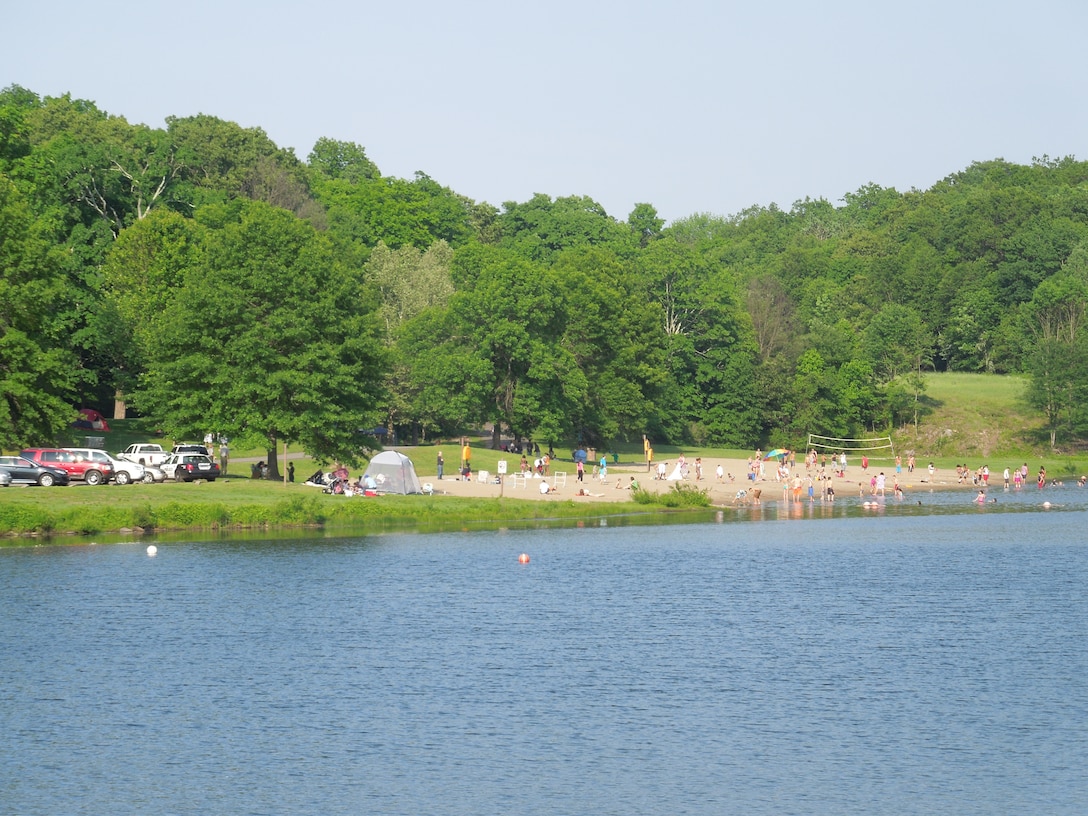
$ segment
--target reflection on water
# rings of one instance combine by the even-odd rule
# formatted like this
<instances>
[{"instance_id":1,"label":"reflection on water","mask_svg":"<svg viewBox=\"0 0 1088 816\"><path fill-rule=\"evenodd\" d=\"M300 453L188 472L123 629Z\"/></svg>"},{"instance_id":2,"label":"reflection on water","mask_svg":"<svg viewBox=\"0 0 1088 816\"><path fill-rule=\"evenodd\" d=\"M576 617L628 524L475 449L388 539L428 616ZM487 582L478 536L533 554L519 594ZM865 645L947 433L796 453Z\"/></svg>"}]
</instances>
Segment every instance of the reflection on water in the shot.
<instances>
[{"instance_id":1,"label":"reflection on water","mask_svg":"<svg viewBox=\"0 0 1088 816\"><path fill-rule=\"evenodd\" d=\"M234 536L205 542L158 538L158 555L145 555L146 542L0 550L0 814L323 813L335 814L779 813L1082 813L1088 797L1088 603L1083 491L1068 489L996 495L997 504L975 505L970 492L926 493L864 507L864 496L842 497L833 505L779 503L715 509L672 525L645 515L439 534Z\"/></svg>"}]
</instances>

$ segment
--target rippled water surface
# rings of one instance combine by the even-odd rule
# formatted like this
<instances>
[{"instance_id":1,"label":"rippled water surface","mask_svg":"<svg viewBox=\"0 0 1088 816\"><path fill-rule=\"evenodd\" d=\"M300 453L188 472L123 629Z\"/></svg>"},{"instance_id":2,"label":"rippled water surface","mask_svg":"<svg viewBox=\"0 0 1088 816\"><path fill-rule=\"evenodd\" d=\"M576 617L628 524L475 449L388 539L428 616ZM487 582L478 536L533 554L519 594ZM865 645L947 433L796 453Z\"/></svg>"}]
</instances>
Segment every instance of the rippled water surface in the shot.
<instances>
[{"instance_id":1,"label":"rippled water surface","mask_svg":"<svg viewBox=\"0 0 1088 816\"><path fill-rule=\"evenodd\" d=\"M1043 511L1040 494L1001 495L998 504L973 508L961 493L864 508L857 499L785 512L774 508L728 510L709 523L662 526L592 525L540 530L253 541L161 542L154 558L143 543L0 549L0 814L1081 814L1088 811L1088 550L1082 491L1048 493L1056 506Z\"/></svg>"}]
</instances>

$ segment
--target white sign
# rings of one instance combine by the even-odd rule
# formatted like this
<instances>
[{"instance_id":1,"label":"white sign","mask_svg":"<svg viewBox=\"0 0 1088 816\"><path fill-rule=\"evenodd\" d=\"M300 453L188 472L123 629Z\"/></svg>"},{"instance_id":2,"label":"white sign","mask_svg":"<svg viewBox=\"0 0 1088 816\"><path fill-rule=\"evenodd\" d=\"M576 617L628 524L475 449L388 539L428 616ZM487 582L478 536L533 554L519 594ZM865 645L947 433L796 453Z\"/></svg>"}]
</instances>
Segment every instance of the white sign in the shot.
<instances>
[{"instance_id":1,"label":"white sign","mask_svg":"<svg viewBox=\"0 0 1088 816\"><path fill-rule=\"evenodd\" d=\"M501 475L505 475L507 472L507 464L506 460L499 460L497 463L497 474Z\"/></svg>"}]
</instances>

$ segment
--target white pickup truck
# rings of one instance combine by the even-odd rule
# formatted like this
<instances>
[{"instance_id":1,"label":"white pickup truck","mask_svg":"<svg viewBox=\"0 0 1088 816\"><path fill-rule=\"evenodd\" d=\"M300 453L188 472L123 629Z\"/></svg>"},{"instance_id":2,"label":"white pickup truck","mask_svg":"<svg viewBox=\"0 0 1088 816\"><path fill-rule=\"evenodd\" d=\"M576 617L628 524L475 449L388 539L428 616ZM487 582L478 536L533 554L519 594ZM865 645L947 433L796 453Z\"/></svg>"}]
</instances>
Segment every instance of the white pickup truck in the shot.
<instances>
[{"instance_id":1,"label":"white pickup truck","mask_svg":"<svg viewBox=\"0 0 1088 816\"><path fill-rule=\"evenodd\" d=\"M159 466L170 454L157 444L143 443L145 444L133 444L127 447L120 457L143 465Z\"/></svg>"}]
</instances>

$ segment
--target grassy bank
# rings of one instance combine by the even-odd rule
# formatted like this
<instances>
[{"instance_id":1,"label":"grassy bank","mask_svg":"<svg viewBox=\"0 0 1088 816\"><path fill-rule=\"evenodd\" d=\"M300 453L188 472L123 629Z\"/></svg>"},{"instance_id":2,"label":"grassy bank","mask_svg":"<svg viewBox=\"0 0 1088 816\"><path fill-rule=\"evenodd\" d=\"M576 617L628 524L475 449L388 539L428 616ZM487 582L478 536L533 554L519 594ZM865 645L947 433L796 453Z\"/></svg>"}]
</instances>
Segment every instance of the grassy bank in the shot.
<instances>
[{"instance_id":1,"label":"grassy bank","mask_svg":"<svg viewBox=\"0 0 1088 816\"><path fill-rule=\"evenodd\" d=\"M31 535L91 535L129 531L151 531L241 529L269 529L312 526L337 527L451 529L479 523L508 524L547 519L575 519L666 510L666 504L615 503L575 501L543 502L510 498L478 499L444 496L385 496L373 499L332 496L310 487L227 477L212 483L171 483L148 485L52 488L6 488L0 496L0 531L11 544Z\"/></svg>"}]
</instances>

